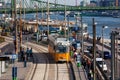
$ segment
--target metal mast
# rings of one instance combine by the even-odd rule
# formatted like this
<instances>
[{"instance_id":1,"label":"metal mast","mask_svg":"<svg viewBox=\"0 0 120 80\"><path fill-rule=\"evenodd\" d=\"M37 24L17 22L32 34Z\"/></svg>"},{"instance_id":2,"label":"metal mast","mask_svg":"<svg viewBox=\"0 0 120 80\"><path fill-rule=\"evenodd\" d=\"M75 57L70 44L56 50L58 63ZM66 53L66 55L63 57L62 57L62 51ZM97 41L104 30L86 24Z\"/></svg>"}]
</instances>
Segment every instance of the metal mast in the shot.
<instances>
[{"instance_id":1,"label":"metal mast","mask_svg":"<svg viewBox=\"0 0 120 80\"><path fill-rule=\"evenodd\" d=\"M65 31L65 38L66 36L66 0L65 1L65 16L64 14L65 21L64 19L65 23L65 29L64 27Z\"/></svg>"},{"instance_id":2,"label":"metal mast","mask_svg":"<svg viewBox=\"0 0 120 80\"><path fill-rule=\"evenodd\" d=\"M111 62L111 80L115 80L115 32L112 32L111 35L111 57L112 55Z\"/></svg>"},{"instance_id":3,"label":"metal mast","mask_svg":"<svg viewBox=\"0 0 120 80\"><path fill-rule=\"evenodd\" d=\"M82 54L82 58L84 55L84 51L83 53L84 49L84 39L83 35L84 37L83 32L83 24L82 19L82 15L80 14L81 19L80 23L81 21L81 38L82 44L81 48L83 48L81 50Z\"/></svg>"},{"instance_id":4,"label":"metal mast","mask_svg":"<svg viewBox=\"0 0 120 80\"><path fill-rule=\"evenodd\" d=\"M96 80L96 25L93 17L93 67L94 65L93 76L94 80Z\"/></svg>"},{"instance_id":5,"label":"metal mast","mask_svg":"<svg viewBox=\"0 0 120 80\"><path fill-rule=\"evenodd\" d=\"M17 15L16 2L16 0L14 0L14 21L15 33L15 54L18 54L18 35L17 37L18 33L18 31L17 28L18 30L17 25L17 17L16 19Z\"/></svg>"},{"instance_id":6,"label":"metal mast","mask_svg":"<svg viewBox=\"0 0 120 80\"><path fill-rule=\"evenodd\" d=\"M19 24L20 30L20 53L22 50L22 17L21 13L22 5L22 0L20 0L20 20Z\"/></svg>"},{"instance_id":7,"label":"metal mast","mask_svg":"<svg viewBox=\"0 0 120 80\"><path fill-rule=\"evenodd\" d=\"M48 33L48 37L49 35L49 18L50 20L49 15L49 0L47 0L47 21Z\"/></svg>"}]
</instances>

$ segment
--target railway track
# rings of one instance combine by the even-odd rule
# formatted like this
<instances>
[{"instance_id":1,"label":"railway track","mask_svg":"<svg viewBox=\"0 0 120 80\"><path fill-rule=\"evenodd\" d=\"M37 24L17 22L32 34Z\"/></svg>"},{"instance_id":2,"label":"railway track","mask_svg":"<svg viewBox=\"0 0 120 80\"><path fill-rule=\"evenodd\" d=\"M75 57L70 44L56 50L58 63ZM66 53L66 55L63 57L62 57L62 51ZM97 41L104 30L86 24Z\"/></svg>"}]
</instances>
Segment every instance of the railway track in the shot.
<instances>
[{"instance_id":1,"label":"railway track","mask_svg":"<svg viewBox=\"0 0 120 80\"><path fill-rule=\"evenodd\" d=\"M48 57L44 54L49 52L47 50L45 47L30 43L25 44L30 47L31 47L37 51L37 52L33 54L34 60L34 67L32 75L30 80L47 80L48 71L49 67L49 62Z\"/></svg>"},{"instance_id":2,"label":"railway track","mask_svg":"<svg viewBox=\"0 0 120 80\"><path fill-rule=\"evenodd\" d=\"M30 79L33 80L74 80L73 76L72 78L71 75L75 75L73 74L73 70L72 70L70 65L68 64L70 63L58 63L56 64L53 59L51 55L49 55L47 49L45 47L35 44L30 43L26 45L33 47L32 48L38 51L38 53L35 53L34 58L35 56L35 61L33 62L36 62L35 69L34 67L34 72L32 76L34 76ZM37 79L35 78L41 75L42 76L43 76L42 78L40 77ZM41 71L41 69L45 69L43 70L45 71ZM41 64L43 67L41 68ZM43 63L40 63L41 62ZM42 73L43 72L45 73Z\"/></svg>"},{"instance_id":3,"label":"railway track","mask_svg":"<svg viewBox=\"0 0 120 80\"><path fill-rule=\"evenodd\" d=\"M58 79L56 80L70 80L69 75L69 70L68 63L58 63L57 66L57 75Z\"/></svg>"},{"instance_id":4,"label":"railway track","mask_svg":"<svg viewBox=\"0 0 120 80\"><path fill-rule=\"evenodd\" d=\"M32 43L26 42L24 42L24 45L31 48L32 47L35 52L33 56L34 56L34 61L33 65L34 65L30 72L27 74L30 76L26 76L28 77L24 80L75 80L72 76L74 75L73 70L70 68L72 68L69 63L58 63L56 64L53 59L51 55L48 54L48 48L47 50L46 46L43 46ZM14 41L11 39L7 38L7 40Z\"/></svg>"}]
</instances>

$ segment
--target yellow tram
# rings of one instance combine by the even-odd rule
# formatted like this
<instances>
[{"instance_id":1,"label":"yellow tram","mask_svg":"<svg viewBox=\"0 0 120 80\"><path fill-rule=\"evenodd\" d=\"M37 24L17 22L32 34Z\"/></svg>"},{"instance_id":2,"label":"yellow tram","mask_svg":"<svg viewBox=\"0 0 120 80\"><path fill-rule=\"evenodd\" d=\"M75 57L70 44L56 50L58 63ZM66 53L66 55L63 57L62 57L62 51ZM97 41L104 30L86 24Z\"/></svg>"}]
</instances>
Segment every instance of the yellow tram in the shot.
<instances>
[{"instance_id":1,"label":"yellow tram","mask_svg":"<svg viewBox=\"0 0 120 80\"><path fill-rule=\"evenodd\" d=\"M69 62L70 61L69 48L69 40L68 42L67 38L58 36L59 35L49 35L48 38L49 41L48 48L49 53L52 55L55 61L55 62L62 61Z\"/></svg>"}]
</instances>

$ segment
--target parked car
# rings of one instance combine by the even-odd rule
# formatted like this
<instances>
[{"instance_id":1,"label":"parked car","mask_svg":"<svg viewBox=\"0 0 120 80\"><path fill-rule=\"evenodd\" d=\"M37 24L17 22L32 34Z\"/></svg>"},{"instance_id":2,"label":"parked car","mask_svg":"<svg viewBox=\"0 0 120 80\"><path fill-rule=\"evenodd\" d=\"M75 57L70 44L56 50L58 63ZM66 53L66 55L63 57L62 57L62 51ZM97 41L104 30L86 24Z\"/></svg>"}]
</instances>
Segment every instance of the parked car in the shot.
<instances>
[{"instance_id":1,"label":"parked car","mask_svg":"<svg viewBox=\"0 0 120 80\"><path fill-rule=\"evenodd\" d=\"M106 72L107 72L108 68L107 69L107 64L105 62L103 58L96 58L96 62L98 63L99 67L103 69L102 70ZM103 67L104 68L102 68L102 67Z\"/></svg>"},{"instance_id":2,"label":"parked car","mask_svg":"<svg viewBox=\"0 0 120 80\"><path fill-rule=\"evenodd\" d=\"M103 52L104 54L104 59L110 59L111 57L111 55L110 51L105 51Z\"/></svg>"},{"instance_id":3,"label":"parked car","mask_svg":"<svg viewBox=\"0 0 120 80\"><path fill-rule=\"evenodd\" d=\"M42 35L41 37L42 41L47 41L48 40L48 36L46 35Z\"/></svg>"},{"instance_id":4,"label":"parked car","mask_svg":"<svg viewBox=\"0 0 120 80\"><path fill-rule=\"evenodd\" d=\"M91 45L89 46L87 46L87 50L91 53L93 52L93 46ZM96 53L98 53L98 47L96 45Z\"/></svg>"},{"instance_id":5,"label":"parked car","mask_svg":"<svg viewBox=\"0 0 120 80\"><path fill-rule=\"evenodd\" d=\"M31 38L33 39L37 39L37 33L34 33ZM38 40L41 40L41 36L42 35L38 34Z\"/></svg>"}]
</instances>

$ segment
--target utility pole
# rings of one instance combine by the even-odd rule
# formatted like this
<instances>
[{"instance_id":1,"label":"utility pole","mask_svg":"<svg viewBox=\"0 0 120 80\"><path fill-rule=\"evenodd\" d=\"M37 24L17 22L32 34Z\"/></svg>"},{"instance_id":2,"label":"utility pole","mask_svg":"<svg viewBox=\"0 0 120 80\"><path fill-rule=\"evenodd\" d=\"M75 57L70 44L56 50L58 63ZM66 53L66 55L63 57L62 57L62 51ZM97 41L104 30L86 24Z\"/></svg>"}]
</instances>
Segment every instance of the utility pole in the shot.
<instances>
[{"instance_id":1,"label":"utility pole","mask_svg":"<svg viewBox=\"0 0 120 80\"><path fill-rule=\"evenodd\" d=\"M112 55L111 64L111 77L112 79L110 80L115 80L115 32L112 31L111 36L111 57Z\"/></svg>"},{"instance_id":2,"label":"utility pole","mask_svg":"<svg viewBox=\"0 0 120 80\"><path fill-rule=\"evenodd\" d=\"M84 55L84 51L83 53L84 49L84 43L83 39L84 41L83 36L83 24L82 19L82 15L80 13L81 21L81 38L82 44L81 48L83 48L81 50L82 54L82 58Z\"/></svg>"},{"instance_id":3,"label":"utility pole","mask_svg":"<svg viewBox=\"0 0 120 80\"><path fill-rule=\"evenodd\" d=\"M25 0L23 0L24 5L23 3L24 7L23 5L24 9L24 18L23 27L25 27Z\"/></svg>"},{"instance_id":4,"label":"utility pole","mask_svg":"<svg viewBox=\"0 0 120 80\"><path fill-rule=\"evenodd\" d=\"M17 15L16 2L16 0L14 0L14 21L15 33L15 54L18 54L18 37L17 34L18 36L17 23L17 17L16 19Z\"/></svg>"},{"instance_id":5,"label":"utility pole","mask_svg":"<svg viewBox=\"0 0 120 80\"><path fill-rule=\"evenodd\" d=\"M37 23L36 28L38 33L38 5L36 5L36 17Z\"/></svg>"},{"instance_id":6,"label":"utility pole","mask_svg":"<svg viewBox=\"0 0 120 80\"><path fill-rule=\"evenodd\" d=\"M36 37L37 40L37 44L38 42L39 37L38 30L38 3L36 6L36 26L37 38Z\"/></svg>"},{"instance_id":7,"label":"utility pole","mask_svg":"<svg viewBox=\"0 0 120 80\"><path fill-rule=\"evenodd\" d=\"M104 52L104 26L102 26L102 62L103 60L104 54L103 50ZM102 71L103 69L103 61L102 63Z\"/></svg>"},{"instance_id":8,"label":"utility pole","mask_svg":"<svg viewBox=\"0 0 120 80\"><path fill-rule=\"evenodd\" d=\"M11 10L12 8L11 14L12 20L14 17L14 0L11 0Z\"/></svg>"},{"instance_id":9,"label":"utility pole","mask_svg":"<svg viewBox=\"0 0 120 80\"><path fill-rule=\"evenodd\" d=\"M12 8L11 12L12 22L12 26L13 30L14 28L13 24L14 26L14 20L15 22L14 17L14 0L11 0L11 10Z\"/></svg>"},{"instance_id":10,"label":"utility pole","mask_svg":"<svg viewBox=\"0 0 120 80\"><path fill-rule=\"evenodd\" d=\"M5 19L7 15L6 12L6 1L4 4L4 7Z\"/></svg>"},{"instance_id":11,"label":"utility pole","mask_svg":"<svg viewBox=\"0 0 120 80\"><path fill-rule=\"evenodd\" d=\"M65 1L65 15L64 16L65 26L64 31L65 29L65 38L66 36L66 0Z\"/></svg>"},{"instance_id":12,"label":"utility pole","mask_svg":"<svg viewBox=\"0 0 120 80\"><path fill-rule=\"evenodd\" d=\"M93 67L94 65L93 69L94 68L93 72L93 76L94 80L96 80L96 25L93 17Z\"/></svg>"},{"instance_id":13,"label":"utility pole","mask_svg":"<svg viewBox=\"0 0 120 80\"><path fill-rule=\"evenodd\" d=\"M68 41L70 36L69 31L69 25L70 27L69 22L69 14L68 17Z\"/></svg>"},{"instance_id":14,"label":"utility pole","mask_svg":"<svg viewBox=\"0 0 120 80\"><path fill-rule=\"evenodd\" d=\"M47 0L47 21L48 33L48 37L49 35L49 0Z\"/></svg>"},{"instance_id":15,"label":"utility pole","mask_svg":"<svg viewBox=\"0 0 120 80\"><path fill-rule=\"evenodd\" d=\"M22 50L22 25L23 27L22 23L22 19L21 16L22 18L21 14L22 4L22 0L20 0L20 20L19 24L20 30L20 53Z\"/></svg>"},{"instance_id":16,"label":"utility pole","mask_svg":"<svg viewBox=\"0 0 120 80\"><path fill-rule=\"evenodd\" d=\"M118 50L118 36L120 35L116 35L115 38L115 80L117 80L118 77L119 79L118 72L118 55L119 57Z\"/></svg>"}]
</instances>

